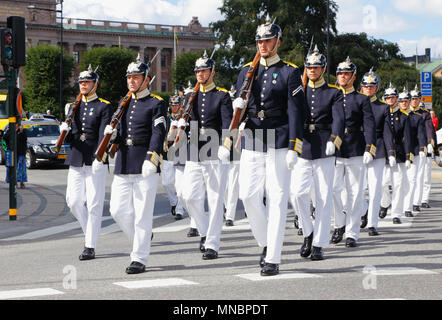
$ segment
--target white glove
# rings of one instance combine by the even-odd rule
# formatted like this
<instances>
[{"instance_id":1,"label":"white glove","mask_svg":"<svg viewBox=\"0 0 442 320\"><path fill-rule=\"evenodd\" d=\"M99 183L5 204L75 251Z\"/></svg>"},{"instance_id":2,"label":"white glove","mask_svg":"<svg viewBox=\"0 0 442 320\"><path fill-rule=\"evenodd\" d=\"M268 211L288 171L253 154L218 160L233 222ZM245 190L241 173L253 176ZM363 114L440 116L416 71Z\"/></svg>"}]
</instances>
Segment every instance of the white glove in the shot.
<instances>
[{"instance_id":1,"label":"white glove","mask_svg":"<svg viewBox=\"0 0 442 320\"><path fill-rule=\"evenodd\" d=\"M419 157L422 159L426 157L426 156L425 152L421 151L419 153Z\"/></svg>"},{"instance_id":2,"label":"white glove","mask_svg":"<svg viewBox=\"0 0 442 320\"><path fill-rule=\"evenodd\" d=\"M101 161L97 161L99 160L95 159L92 164L92 173L94 174L98 172L103 166L103 162Z\"/></svg>"},{"instance_id":3,"label":"white glove","mask_svg":"<svg viewBox=\"0 0 442 320\"><path fill-rule=\"evenodd\" d=\"M336 148L333 142L329 141L328 141L326 145L326 150L325 152L327 156L330 156L335 154Z\"/></svg>"},{"instance_id":4,"label":"white glove","mask_svg":"<svg viewBox=\"0 0 442 320\"><path fill-rule=\"evenodd\" d=\"M220 146L218 149L218 158L223 162L229 162L230 160L230 151L224 146Z\"/></svg>"},{"instance_id":5,"label":"white glove","mask_svg":"<svg viewBox=\"0 0 442 320\"><path fill-rule=\"evenodd\" d=\"M69 126L66 122L62 122L59 127L61 133L63 131L69 132L70 131L70 127Z\"/></svg>"},{"instance_id":6,"label":"white glove","mask_svg":"<svg viewBox=\"0 0 442 320\"><path fill-rule=\"evenodd\" d=\"M145 178L146 178L156 173L157 173L157 168L151 161L147 160L146 159L143 163L142 168L142 177Z\"/></svg>"},{"instance_id":7,"label":"white glove","mask_svg":"<svg viewBox=\"0 0 442 320\"><path fill-rule=\"evenodd\" d=\"M406 160L405 162L405 166L408 170L411 166L411 164L410 160Z\"/></svg>"},{"instance_id":8,"label":"white glove","mask_svg":"<svg viewBox=\"0 0 442 320\"><path fill-rule=\"evenodd\" d=\"M244 122L242 122L239 127L238 129L239 131L243 131L245 129L246 123Z\"/></svg>"},{"instance_id":9,"label":"white glove","mask_svg":"<svg viewBox=\"0 0 442 320\"><path fill-rule=\"evenodd\" d=\"M292 150L288 150L286 157L286 163L289 170L293 170L294 167L297 162L298 158L298 155L296 151Z\"/></svg>"},{"instance_id":10,"label":"white glove","mask_svg":"<svg viewBox=\"0 0 442 320\"><path fill-rule=\"evenodd\" d=\"M171 121L171 127L178 127L179 126L178 123L180 123L176 120L172 120L174 121Z\"/></svg>"},{"instance_id":11,"label":"white glove","mask_svg":"<svg viewBox=\"0 0 442 320\"><path fill-rule=\"evenodd\" d=\"M430 144L428 144L427 147L427 153L432 154L434 153L434 150L432 145Z\"/></svg>"},{"instance_id":12,"label":"white glove","mask_svg":"<svg viewBox=\"0 0 442 320\"><path fill-rule=\"evenodd\" d=\"M366 164L371 163L369 162L373 161L373 156L368 152L364 152L363 157L363 163Z\"/></svg>"},{"instance_id":13,"label":"white glove","mask_svg":"<svg viewBox=\"0 0 442 320\"><path fill-rule=\"evenodd\" d=\"M246 103L245 100L240 97L236 98L233 102L233 108L236 109L242 109L244 108Z\"/></svg>"},{"instance_id":14,"label":"white glove","mask_svg":"<svg viewBox=\"0 0 442 320\"><path fill-rule=\"evenodd\" d=\"M180 118L178 121L178 123L177 127L184 127L188 126L188 124L185 120L184 118Z\"/></svg>"},{"instance_id":15,"label":"white glove","mask_svg":"<svg viewBox=\"0 0 442 320\"><path fill-rule=\"evenodd\" d=\"M105 129L104 130L104 135L109 135L107 134L112 135L116 130L116 128L112 128L112 126L110 125L106 125Z\"/></svg>"},{"instance_id":16,"label":"white glove","mask_svg":"<svg viewBox=\"0 0 442 320\"><path fill-rule=\"evenodd\" d=\"M390 167L392 167L396 165L397 164L396 159L394 156L389 156L388 158Z\"/></svg>"}]
</instances>

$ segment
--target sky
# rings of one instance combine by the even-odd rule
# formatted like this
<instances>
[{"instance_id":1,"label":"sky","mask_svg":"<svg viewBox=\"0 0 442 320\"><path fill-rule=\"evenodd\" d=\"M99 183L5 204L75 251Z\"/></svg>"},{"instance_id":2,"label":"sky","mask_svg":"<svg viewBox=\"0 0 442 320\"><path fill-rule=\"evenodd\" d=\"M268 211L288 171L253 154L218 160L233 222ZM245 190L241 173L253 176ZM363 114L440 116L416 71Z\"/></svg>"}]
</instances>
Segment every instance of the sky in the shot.
<instances>
[{"instance_id":1,"label":"sky","mask_svg":"<svg viewBox=\"0 0 442 320\"><path fill-rule=\"evenodd\" d=\"M338 33L357 33L364 32L372 37L398 43L402 54L409 57L417 53L422 56L427 48L431 48L431 58L442 58L442 0L335 0L339 7L337 18L337 25ZM218 21L223 18L218 8L222 6L223 0L125 0L123 6L121 0L63 0L63 13L65 17L87 19L109 20L172 25L187 25L195 15L203 26L208 26L210 22Z\"/></svg>"}]
</instances>

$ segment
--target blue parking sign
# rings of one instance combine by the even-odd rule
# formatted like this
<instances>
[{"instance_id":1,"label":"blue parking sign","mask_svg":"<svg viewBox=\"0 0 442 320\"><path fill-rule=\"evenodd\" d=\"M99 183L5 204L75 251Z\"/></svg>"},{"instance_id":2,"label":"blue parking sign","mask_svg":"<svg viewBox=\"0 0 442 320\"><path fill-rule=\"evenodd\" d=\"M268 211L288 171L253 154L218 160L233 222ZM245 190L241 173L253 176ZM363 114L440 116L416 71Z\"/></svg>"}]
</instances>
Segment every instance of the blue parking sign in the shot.
<instances>
[{"instance_id":1,"label":"blue parking sign","mask_svg":"<svg viewBox=\"0 0 442 320\"><path fill-rule=\"evenodd\" d=\"M431 83L432 81L432 79L431 72L421 72L421 82L424 83Z\"/></svg>"}]
</instances>

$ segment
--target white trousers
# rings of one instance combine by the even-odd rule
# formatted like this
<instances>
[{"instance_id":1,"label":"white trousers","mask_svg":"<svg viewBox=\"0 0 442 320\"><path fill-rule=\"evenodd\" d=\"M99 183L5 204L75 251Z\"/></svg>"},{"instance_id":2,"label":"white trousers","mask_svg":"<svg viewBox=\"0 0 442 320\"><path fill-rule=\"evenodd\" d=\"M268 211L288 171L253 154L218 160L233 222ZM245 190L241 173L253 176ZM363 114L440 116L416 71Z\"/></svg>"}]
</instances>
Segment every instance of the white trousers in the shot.
<instances>
[{"instance_id":1,"label":"white trousers","mask_svg":"<svg viewBox=\"0 0 442 320\"><path fill-rule=\"evenodd\" d=\"M239 196L239 186L238 181L239 177L240 161L236 161L229 164L227 186L224 199L224 203L226 210L225 216L226 220L230 220L234 221L235 219L236 210Z\"/></svg>"},{"instance_id":2,"label":"white trousers","mask_svg":"<svg viewBox=\"0 0 442 320\"><path fill-rule=\"evenodd\" d=\"M176 206L176 213L182 215L184 214L184 210L182 205L182 201L177 195L175 180L176 176L175 172L176 170L174 165L172 161L163 160L163 162L161 165L161 178L162 184L165 190L169 200L171 206Z\"/></svg>"},{"instance_id":3,"label":"white trousers","mask_svg":"<svg viewBox=\"0 0 442 320\"><path fill-rule=\"evenodd\" d=\"M331 212L333 207L332 202L332 193L335 164L335 157L329 157L315 160L308 160L300 158L291 174L290 194L291 202L296 203L296 207L300 210L298 213L301 217L303 232L304 237L308 237L313 231L313 246L320 247L328 247L330 239ZM313 224L310 214L310 204L313 192L315 200L315 219Z\"/></svg>"},{"instance_id":4,"label":"white trousers","mask_svg":"<svg viewBox=\"0 0 442 320\"><path fill-rule=\"evenodd\" d=\"M185 188L187 186L186 185L183 178L184 176L184 166L175 166L175 187L178 199L178 203L179 203L182 210L184 213L185 207L185 203L183 199L182 194L183 184ZM190 227L196 229L197 229L197 227L194 219L190 216L189 215L190 223ZM179 212L181 211L176 211Z\"/></svg>"},{"instance_id":5,"label":"white trousers","mask_svg":"<svg viewBox=\"0 0 442 320\"><path fill-rule=\"evenodd\" d=\"M146 265L150 254L153 215L155 200L159 179L159 174L154 174L144 179L141 174L132 174L126 175L115 174L111 189L110 212L112 216L132 244L131 261L136 261Z\"/></svg>"},{"instance_id":6,"label":"white trousers","mask_svg":"<svg viewBox=\"0 0 442 320\"><path fill-rule=\"evenodd\" d=\"M409 187L407 192L404 198L404 212L408 211L412 212L412 206L415 200L417 201L419 197L418 193L421 185L418 178L418 173L421 169L424 159L422 159L418 156L416 156L411 166L407 171L408 183Z\"/></svg>"},{"instance_id":7,"label":"white trousers","mask_svg":"<svg viewBox=\"0 0 442 320\"><path fill-rule=\"evenodd\" d=\"M241 155L240 164L239 183L240 185L239 196L243 202L253 234L259 246L262 247L267 246L267 253L265 259L266 263L272 263L279 264L281 260L281 254L285 232L285 228L288 205L289 190L290 184L290 171L287 167L286 162L287 148L282 149L269 149L266 153L262 152L243 150ZM264 193L266 196L266 206L264 206L263 201Z\"/></svg>"},{"instance_id":8,"label":"white trousers","mask_svg":"<svg viewBox=\"0 0 442 320\"><path fill-rule=\"evenodd\" d=\"M79 221L81 227L85 235L85 247L92 248L96 248L99 234L101 229L101 222L103 211L105 192L106 177L108 172L108 165L103 165L101 169L93 175L91 166L74 167L70 165L68 172L66 199L67 204L75 218Z\"/></svg>"},{"instance_id":9,"label":"white trousers","mask_svg":"<svg viewBox=\"0 0 442 320\"><path fill-rule=\"evenodd\" d=\"M404 163L399 163L391 168L389 165L384 167L383 187L381 203L381 207L387 208L391 205L391 214L392 218L399 218L403 215L404 209L404 195L408 190L409 187L407 175L407 170ZM390 195L389 185L393 186L392 187L392 192Z\"/></svg>"},{"instance_id":10,"label":"white trousers","mask_svg":"<svg viewBox=\"0 0 442 320\"><path fill-rule=\"evenodd\" d=\"M200 162L186 161L183 178L184 185L181 191L185 206L191 216L194 220L201 237L206 237L205 248L219 251L223 219L223 202L227 179L227 165L217 161L206 161ZM206 191L208 203L209 214L205 214L204 204Z\"/></svg>"},{"instance_id":11,"label":"white trousers","mask_svg":"<svg viewBox=\"0 0 442 320\"><path fill-rule=\"evenodd\" d=\"M364 212L364 176L366 173L366 166L362 163L363 156L357 156L359 157L343 158L336 158L336 162L333 189L334 219L335 228L346 226L345 238L352 238L358 241L360 230L360 219ZM346 214L343 213L344 208L344 204L342 200L342 192L345 190L347 196L345 203Z\"/></svg>"},{"instance_id":12,"label":"white trousers","mask_svg":"<svg viewBox=\"0 0 442 320\"><path fill-rule=\"evenodd\" d=\"M375 159L367 165L367 173L366 180L367 178L369 200L368 205L368 222L367 227L372 227L377 228L378 224L380 205L381 207L382 189L382 185L383 175L385 164L386 158L381 158L379 159Z\"/></svg>"},{"instance_id":13,"label":"white trousers","mask_svg":"<svg viewBox=\"0 0 442 320\"><path fill-rule=\"evenodd\" d=\"M423 191L425 174L427 159L430 157L420 158L419 156L419 164L417 172L416 179L415 191L412 197L413 197L413 205L420 206L422 205Z\"/></svg>"},{"instance_id":14,"label":"white trousers","mask_svg":"<svg viewBox=\"0 0 442 320\"><path fill-rule=\"evenodd\" d=\"M423 187L422 200L423 203L429 203L429 197L431 189L431 181L432 163L432 159L431 157L427 157L425 162L424 175Z\"/></svg>"}]
</instances>

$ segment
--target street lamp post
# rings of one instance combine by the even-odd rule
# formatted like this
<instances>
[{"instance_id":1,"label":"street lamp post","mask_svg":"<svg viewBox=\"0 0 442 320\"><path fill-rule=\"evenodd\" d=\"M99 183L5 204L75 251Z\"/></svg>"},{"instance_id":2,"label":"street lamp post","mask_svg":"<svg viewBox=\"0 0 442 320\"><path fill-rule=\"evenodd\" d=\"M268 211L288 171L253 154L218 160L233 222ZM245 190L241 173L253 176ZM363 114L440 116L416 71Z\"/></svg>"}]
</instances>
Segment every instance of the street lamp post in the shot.
<instances>
[{"instance_id":1,"label":"street lamp post","mask_svg":"<svg viewBox=\"0 0 442 320\"><path fill-rule=\"evenodd\" d=\"M40 10L53 12L60 13L61 16L60 19L60 71L59 78L60 76L59 83L59 120L62 121L63 111L63 56L63 1L65 0L57 0L57 4L61 4L61 8L59 10L55 9L44 8L40 8L33 5L28 6L27 8L30 9Z\"/></svg>"}]
</instances>

